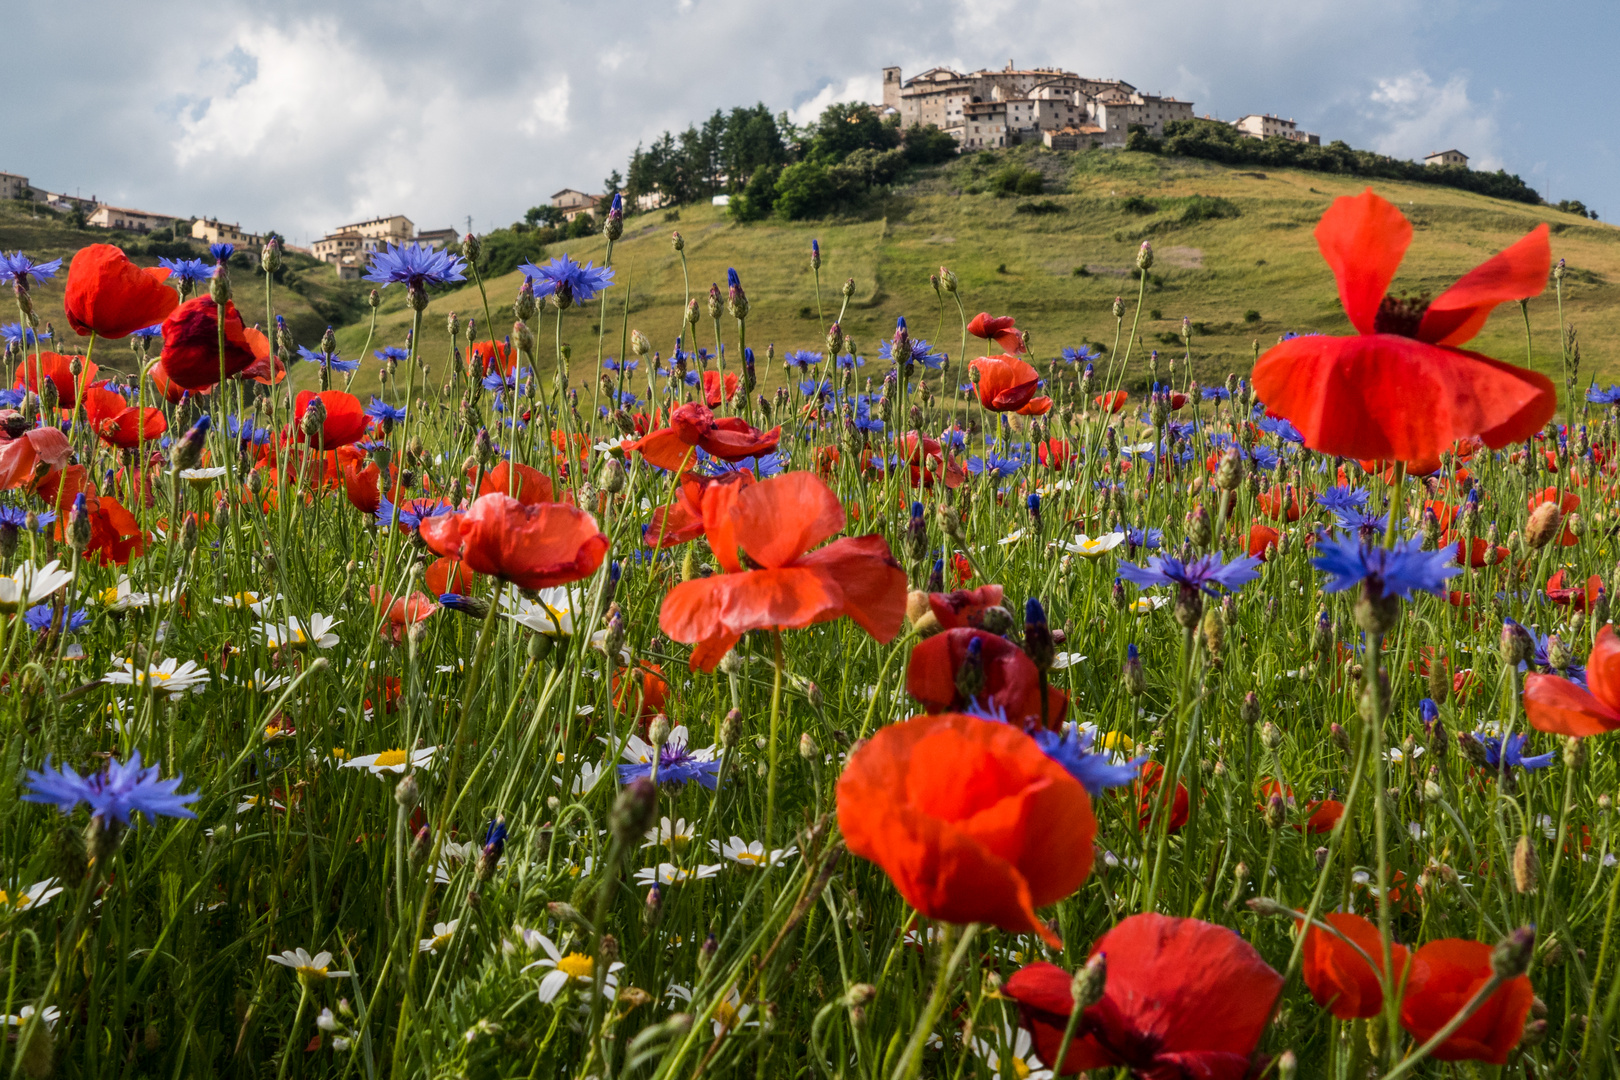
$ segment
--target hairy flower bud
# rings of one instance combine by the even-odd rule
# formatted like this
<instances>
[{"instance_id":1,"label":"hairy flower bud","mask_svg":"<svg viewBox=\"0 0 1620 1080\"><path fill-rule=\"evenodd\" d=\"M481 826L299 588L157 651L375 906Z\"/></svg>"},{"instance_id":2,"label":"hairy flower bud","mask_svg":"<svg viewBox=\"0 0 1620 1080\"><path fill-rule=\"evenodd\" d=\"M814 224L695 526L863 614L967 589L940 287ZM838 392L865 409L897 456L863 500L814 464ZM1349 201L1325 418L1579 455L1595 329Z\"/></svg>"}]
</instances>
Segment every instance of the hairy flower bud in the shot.
<instances>
[{"instance_id":1,"label":"hairy flower bud","mask_svg":"<svg viewBox=\"0 0 1620 1080\"><path fill-rule=\"evenodd\" d=\"M1562 521L1559 505L1553 502L1546 502L1539 505L1531 512L1523 534L1524 541L1530 548L1538 550L1543 547L1557 535Z\"/></svg>"},{"instance_id":2,"label":"hairy flower bud","mask_svg":"<svg viewBox=\"0 0 1620 1080\"><path fill-rule=\"evenodd\" d=\"M656 817L658 796L655 784L647 776L642 776L623 787L609 815L609 824L614 840L623 846L638 842L652 825Z\"/></svg>"},{"instance_id":3,"label":"hairy flower bud","mask_svg":"<svg viewBox=\"0 0 1620 1080\"><path fill-rule=\"evenodd\" d=\"M1515 890L1522 895L1536 891L1539 871L1539 862L1533 843L1527 835L1521 835L1513 851L1510 865Z\"/></svg>"}]
</instances>

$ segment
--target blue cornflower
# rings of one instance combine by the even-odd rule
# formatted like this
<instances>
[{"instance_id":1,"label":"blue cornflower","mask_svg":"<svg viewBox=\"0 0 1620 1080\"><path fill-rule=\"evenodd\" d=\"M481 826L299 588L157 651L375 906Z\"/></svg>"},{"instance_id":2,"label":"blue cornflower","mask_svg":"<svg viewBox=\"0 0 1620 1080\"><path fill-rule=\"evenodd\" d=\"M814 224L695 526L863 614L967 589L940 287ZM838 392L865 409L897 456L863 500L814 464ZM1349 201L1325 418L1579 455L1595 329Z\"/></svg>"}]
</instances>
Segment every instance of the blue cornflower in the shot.
<instances>
[{"instance_id":1,"label":"blue cornflower","mask_svg":"<svg viewBox=\"0 0 1620 1080\"><path fill-rule=\"evenodd\" d=\"M1360 508L1353 508L1335 512L1335 520L1340 529L1355 534L1361 542L1369 544L1376 542L1386 532L1388 524L1388 516L1376 514Z\"/></svg>"},{"instance_id":2,"label":"blue cornflower","mask_svg":"<svg viewBox=\"0 0 1620 1080\"><path fill-rule=\"evenodd\" d=\"M19 281L26 287L33 280L44 280L53 278L63 264L61 258L38 264L19 250L11 253L0 252L0 283L7 283Z\"/></svg>"},{"instance_id":3,"label":"blue cornflower","mask_svg":"<svg viewBox=\"0 0 1620 1080\"><path fill-rule=\"evenodd\" d=\"M335 354L313 351L303 346L298 346L298 355L304 361L323 365L333 370L341 372L352 372L358 370L360 361L343 361Z\"/></svg>"},{"instance_id":4,"label":"blue cornflower","mask_svg":"<svg viewBox=\"0 0 1620 1080\"><path fill-rule=\"evenodd\" d=\"M741 289L740 278L737 271L733 268L728 268L727 275L729 289Z\"/></svg>"},{"instance_id":5,"label":"blue cornflower","mask_svg":"<svg viewBox=\"0 0 1620 1080\"><path fill-rule=\"evenodd\" d=\"M494 819L487 824L482 850L483 854L497 861L501 858L508 835L508 829L504 815Z\"/></svg>"},{"instance_id":6,"label":"blue cornflower","mask_svg":"<svg viewBox=\"0 0 1620 1080\"><path fill-rule=\"evenodd\" d=\"M1230 399L1231 395L1230 391L1223 386L1210 386L1201 388L1202 396L1207 399L1220 401Z\"/></svg>"},{"instance_id":7,"label":"blue cornflower","mask_svg":"<svg viewBox=\"0 0 1620 1080\"><path fill-rule=\"evenodd\" d=\"M20 342L26 345L33 345L42 340L49 340L52 336L51 332L45 330L37 331L23 326L17 322L0 324L0 342L6 343L15 342Z\"/></svg>"},{"instance_id":8,"label":"blue cornflower","mask_svg":"<svg viewBox=\"0 0 1620 1080\"><path fill-rule=\"evenodd\" d=\"M209 246L210 253L217 263L226 263L234 253L235 249L234 244L228 243L216 243Z\"/></svg>"},{"instance_id":9,"label":"blue cornflower","mask_svg":"<svg viewBox=\"0 0 1620 1080\"><path fill-rule=\"evenodd\" d=\"M832 396L837 392L832 380L822 380L808 379L800 382L799 387L801 394L807 397L820 396Z\"/></svg>"},{"instance_id":10,"label":"blue cornflower","mask_svg":"<svg viewBox=\"0 0 1620 1080\"><path fill-rule=\"evenodd\" d=\"M940 440L942 448L958 451L964 450L966 446L966 433L960 428L954 427L940 433Z\"/></svg>"},{"instance_id":11,"label":"blue cornflower","mask_svg":"<svg viewBox=\"0 0 1620 1080\"><path fill-rule=\"evenodd\" d=\"M1093 799L1099 798L1105 789L1129 785L1137 778L1140 765L1147 760L1145 755L1120 765L1113 764L1111 753L1091 751L1096 732L1080 729L1074 722L1066 725L1061 733L1040 729L1030 732L1033 738L1047 756L1065 768L1088 792Z\"/></svg>"},{"instance_id":12,"label":"blue cornflower","mask_svg":"<svg viewBox=\"0 0 1620 1080\"><path fill-rule=\"evenodd\" d=\"M1318 505L1327 510L1334 513L1349 509L1359 510L1365 507L1370 497L1370 492L1364 489L1358 489L1346 486L1337 486L1324 491L1316 497Z\"/></svg>"},{"instance_id":13,"label":"blue cornflower","mask_svg":"<svg viewBox=\"0 0 1620 1080\"><path fill-rule=\"evenodd\" d=\"M544 266L527 263L519 267L520 271L535 281L536 297L544 297L560 291L575 303L586 302L613 283L615 272L611 267L595 267L589 261L582 266L565 254L551 260Z\"/></svg>"},{"instance_id":14,"label":"blue cornflower","mask_svg":"<svg viewBox=\"0 0 1620 1080\"><path fill-rule=\"evenodd\" d=\"M239 439L261 445L269 441L271 432L266 427L254 427L251 423L245 426L241 424L236 416L232 414L227 417L226 428L228 435L234 439Z\"/></svg>"},{"instance_id":15,"label":"blue cornflower","mask_svg":"<svg viewBox=\"0 0 1620 1080\"><path fill-rule=\"evenodd\" d=\"M159 257L160 265L170 270L173 280L181 282L200 282L208 280L212 275L212 268L201 259L174 259Z\"/></svg>"},{"instance_id":16,"label":"blue cornflower","mask_svg":"<svg viewBox=\"0 0 1620 1080\"><path fill-rule=\"evenodd\" d=\"M1259 576L1255 567L1260 566L1261 559L1247 556L1235 559L1230 563L1223 563L1219 556L1211 554L1186 562L1171 556L1152 556L1145 567L1121 560L1118 567L1118 575L1141 588L1173 584L1185 590L1200 590L1214 596L1218 594L1213 586L1218 585L1225 589L1234 591Z\"/></svg>"},{"instance_id":17,"label":"blue cornflower","mask_svg":"<svg viewBox=\"0 0 1620 1080\"><path fill-rule=\"evenodd\" d=\"M27 610L24 615L26 626L38 633L44 633L51 630L61 630L66 624L66 632L73 633L83 628L91 619L86 609L64 610L60 618L55 617L55 611L48 605L39 605Z\"/></svg>"},{"instance_id":18,"label":"blue cornflower","mask_svg":"<svg viewBox=\"0 0 1620 1080\"><path fill-rule=\"evenodd\" d=\"M1504 619L1505 623L1524 632L1533 644L1532 655L1529 662L1519 661L1518 670L1523 672L1532 667L1539 671L1552 671L1549 656L1550 636L1540 634L1534 628L1523 625L1512 619ZM1586 681L1585 666L1572 660L1568 667L1562 670L1562 674L1568 678L1584 685Z\"/></svg>"},{"instance_id":19,"label":"blue cornflower","mask_svg":"<svg viewBox=\"0 0 1620 1080\"><path fill-rule=\"evenodd\" d=\"M504 376L497 371L492 372L484 377L481 384L484 388L498 393L504 391L514 391L519 387L520 381L526 378L528 374L527 369L518 368L509 376Z\"/></svg>"},{"instance_id":20,"label":"blue cornflower","mask_svg":"<svg viewBox=\"0 0 1620 1080\"><path fill-rule=\"evenodd\" d=\"M403 421L406 416L406 408L392 406L373 395L369 403L364 410L365 414L377 420L393 423Z\"/></svg>"},{"instance_id":21,"label":"blue cornflower","mask_svg":"<svg viewBox=\"0 0 1620 1080\"><path fill-rule=\"evenodd\" d=\"M156 339L161 338L163 331L163 323L158 323L132 332L130 337L149 341Z\"/></svg>"},{"instance_id":22,"label":"blue cornflower","mask_svg":"<svg viewBox=\"0 0 1620 1080\"><path fill-rule=\"evenodd\" d=\"M16 408L20 406L27 396L27 391L21 389L5 388L0 390L0 407L9 408Z\"/></svg>"},{"instance_id":23,"label":"blue cornflower","mask_svg":"<svg viewBox=\"0 0 1620 1080\"><path fill-rule=\"evenodd\" d=\"M845 370L852 370L857 367L865 366L865 358L851 354L844 354L836 357L835 362L838 369Z\"/></svg>"},{"instance_id":24,"label":"blue cornflower","mask_svg":"<svg viewBox=\"0 0 1620 1080\"><path fill-rule=\"evenodd\" d=\"M397 347L387 347L380 350L374 350L373 356L383 363L391 361L400 362L408 361L409 355L407 350Z\"/></svg>"},{"instance_id":25,"label":"blue cornflower","mask_svg":"<svg viewBox=\"0 0 1620 1080\"><path fill-rule=\"evenodd\" d=\"M695 780L706 789L713 790L717 787L720 762L712 758L712 750L695 752L690 751L683 737L678 737L672 733L670 739L658 750L657 779L662 784L683 785ZM617 766L620 783L627 784L644 777L651 777L654 767L648 759L635 762Z\"/></svg>"},{"instance_id":26,"label":"blue cornflower","mask_svg":"<svg viewBox=\"0 0 1620 1080\"><path fill-rule=\"evenodd\" d=\"M1077 349L1068 347L1063 348L1061 354L1063 359L1069 364L1082 363L1089 364L1101 358L1101 352L1092 349L1088 344Z\"/></svg>"},{"instance_id":27,"label":"blue cornflower","mask_svg":"<svg viewBox=\"0 0 1620 1080\"><path fill-rule=\"evenodd\" d=\"M976 475L993 473L998 479L1013 475L1027 463L1027 459L1016 455L1003 456L988 450L984 456L975 455L968 457L967 470Z\"/></svg>"},{"instance_id":28,"label":"blue cornflower","mask_svg":"<svg viewBox=\"0 0 1620 1080\"><path fill-rule=\"evenodd\" d=\"M873 402L871 396L862 394L855 397L855 408L854 425L857 430L868 433L881 432L885 430L885 422L879 417L873 417L871 410Z\"/></svg>"},{"instance_id":29,"label":"blue cornflower","mask_svg":"<svg viewBox=\"0 0 1620 1080\"><path fill-rule=\"evenodd\" d=\"M1263 415L1255 419L1256 426L1263 432L1281 437L1286 442L1304 445L1304 435L1288 420L1284 418L1270 418Z\"/></svg>"},{"instance_id":30,"label":"blue cornflower","mask_svg":"<svg viewBox=\"0 0 1620 1080\"><path fill-rule=\"evenodd\" d=\"M198 799L197 793L180 794L176 791L182 780L180 776L167 780L158 779L158 765L143 768L139 751L135 751L126 764L110 758L104 771L82 777L68 765L53 772L48 757L43 771L29 771L26 776L27 790L21 797L23 801L54 804L63 814L70 813L81 801L89 806L92 816L106 824L113 820L128 826L131 813L137 811L150 817L165 816L192 818L197 816L185 805Z\"/></svg>"},{"instance_id":31,"label":"blue cornflower","mask_svg":"<svg viewBox=\"0 0 1620 1080\"><path fill-rule=\"evenodd\" d=\"M1550 766L1556 755L1556 751L1534 756L1524 756L1522 752L1528 740L1527 735L1520 733L1510 734L1505 741L1496 737L1474 733L1473 738L1484 746L1486 762L1493 769L1521 767L1530 770L1540 769Z\"/></svg>"},{"instance_id":32,"label":"blue cornflower","mask_svg":"<svg viewBox=\"0 0 1620 1080\"><path fill-rule=\"evenodd\" d=\"M797 367L803 373L810 367L823 363L823 354L805 350L791 350L784 354L784 364Z\"/></svg>"},{"instance_id":33,"label":"blue cornflower","mask_svg":"<svg viewBox=\"0 0 1620 1080\"><path fill-rule=\"evenodd\" d=\"M947 354L943 352L935 353L930 351L929 343L922 339L910 339L911 354L910 361L921 365L930 370L937 370L944 366L948 359ZM884 341L880 348L880 357L894 362L892 341Z\"/></svg>"},{"instance_id":34,"label":"blue cornflower","mask_svg":"<svg viewBox=\"0 0 1620 1080\"><path fill-rule=\"evenodd\" d=\"M1600 390L1595 384L1588 389L1586 400L1592 403L1608 405L1620 404L1620 386L1611 385L1607 390ZM0 276L1 281L4 276Z\"/></svg>"},{"instance_id":35,"label":"blue cornflower","mask_svg":"<svg viewBox=\"0 0 1620 1080\"><path fill-rule=\"evenodd\" d=\"M703 470L707 475L718 476L733 472L744 470L750 471L759 480L781 473L785 467L785 459L777 451L762 455L752 456L733 461L728 461L711 457L704 463Z\"/></svg>"},{"instance_id":36,"label":"blue cornflower","mask_svg":"<svg viewBox=\"0 0 1620 1080\"><path fill-rule=\"evenodd\" d=\"M1139 548L1145 548L1149 550L1157 550L1162 546L1163 538L1163 529L1141 528L1121 524L1115 527L1114 531L1124 533L1126 546L1132 552Z\"/></svg>"},{"instance_id":37,"label":"blue cornflower","mask_svg":"<svg viewBox=\"0 0 1620 1080\"><path fill-rule=\"evenodd\" d=\"M633 371L637 369L639 365L639 361L633 360L628 360L621 362L611 357L606 357L602 362L602 369L610 371Z\"/></svg>"},{"instance_id":38,"label":"blue cornflower","mask_svg":"<svg viewBox=\"0 0 1620 1080\"><path fill-rule=\"evenodd\" d=\"M1392 596L1410 600L1414 591L1443 595L1445 581L1462 570L1452 562L1453 548L1447 548L1437 552L1423 552L1421 537L1399 542L1391 549L1369 545L1357 539L1335 536L1318 541L1313 566L1331 576L1324 591L1336 593L1364 583L1376 599Z\"/></svg>"},{"instance_id":39,"label":"blue cornflower","mask_svg":"<svg viewBox=\"0 0 1620 1080\"><path fill-rule=\"evenodd\" d=\"M364 279L376 283L384 284L403 283L410 289L420 289L429 285L440 286L465 280L465 262L461 258L443 250L436 250L425 244L413 244L403 245L385 245L382 249L372 252L370 268Z\"/></svg>"},{"instance_id":40,"label":"blue cornflower","mask_svg":"<svg viewBox=\"0 0 1620 1080\"><path fill-rule=\"evenodd\" d=\"M435 502L421 499L408 501L398 507L398 524L411 530L417 529L423 520L455 512L454 507L447 502ZM385 495L381 497L375 518L378 524L385 526L394 520L395 506Z\"/></svg>"}]
</instances>

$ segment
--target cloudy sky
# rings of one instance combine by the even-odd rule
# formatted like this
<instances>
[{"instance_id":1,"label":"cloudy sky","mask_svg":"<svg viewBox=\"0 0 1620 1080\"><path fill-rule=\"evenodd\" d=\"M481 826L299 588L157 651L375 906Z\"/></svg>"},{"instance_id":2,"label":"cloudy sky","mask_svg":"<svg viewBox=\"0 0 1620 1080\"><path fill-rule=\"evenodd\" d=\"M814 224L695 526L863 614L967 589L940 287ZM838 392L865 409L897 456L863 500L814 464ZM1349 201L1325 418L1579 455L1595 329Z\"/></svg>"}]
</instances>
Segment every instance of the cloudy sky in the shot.
<instances>
[{"instance_id":1,"label":"cloudy sky","mask_svg":"<svg viewBox=\"0 0 1620 1080\"><path fill-rule=\"evenodd\" d=\"M811 4L744 0L631 0L609 5L563 0L278 0L274 3L65 0L12 7L7 16L9 56L35 58L60 76L15 80L0 119L0 170L27 175L35 184L156 212L213 216L281 231L300 244L354 218L402 211L423 228L505 225L564 185L596 190L637 144L724 107L760 101L805 120L829 101L876 96L881 66L898 63L908 75L932 66L1061 66L1193 100L1199 114L1279 113L1324 136L1407 158L1455 145L1485 167L1515 171L1552 199L1581 198L1609 220L1620 220L1620 125L1614 120L1611 45L1620 30L1620 6L1609 0L1545 0L1533 6L1499 0L1080 0L820 0Z\"/></svg>"}]
</instances>

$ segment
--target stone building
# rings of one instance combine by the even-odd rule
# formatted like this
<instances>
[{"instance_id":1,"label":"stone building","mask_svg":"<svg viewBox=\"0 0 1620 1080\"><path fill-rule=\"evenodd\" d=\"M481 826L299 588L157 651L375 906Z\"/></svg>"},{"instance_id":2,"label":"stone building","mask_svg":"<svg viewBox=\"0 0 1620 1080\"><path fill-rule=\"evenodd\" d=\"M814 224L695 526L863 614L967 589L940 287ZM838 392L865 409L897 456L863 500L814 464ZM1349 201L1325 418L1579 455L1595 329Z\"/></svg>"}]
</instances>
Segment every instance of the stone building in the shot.
<instances>
[{"instance_id":1,"label":"stone building","mask_svg":"<svg viewBox=\"0 0 1620 1080\"><path fill-rule=\"evenodd\" d=\"M228 224L213 219L201 218L192 223L191 230L192 238L211 245L223 243L229 243L251 254L264 243L264 237L244 231L239 224Z\"/></svg>"},{"instance_id":2,"label":"stone building","mask_svg":"<svg viewBox=\"0 0 1620 1080\"><path fill-rule=\"evenodd\" d=\"M574 189L564 189L550 196L552 206L561 211L565 220L572 223L579 215L593 213L602 196L593 195Z\"/></svg>"},{"instance_id":3,"label":"stone building","mask_svg":"<svg viewBox=\"0 0 1620 1080\"><path fill-rule=\"evenodd\" d=\"M1257 139L1275 137L1311 145L1320 145L1320 135L1299 130L1293 118L1284 119L1272 114L1248 114L1233 122L1233 126L1241 133Z\"/></svg>"},{"instance_id":4,"label":"stone building","mask_svg":"<svg viewBox=\"0 0 1620 1080\"><path fill-rule=\"evenodd\" d=\"M370 252L381 249L386 245L405 245L414 241L414 225L409 218L398 214L378 217L340 226L327 236L313 242L310 249L314 257L337 267L339 279L352 280L360 277Z\"/></svg>"},{"instance_id":5,"label":"stone building","mask_svg":"<svg viewBox=\"0 0 1620 1080\"><path fill-rule=\"evenodd\" d=\"M1451 166L1467 168L1469 157L1455 148L1428 154L1424 159L1425 164L1431 166Z\"/></svg>"},{"instance_id":6,"label":"stone building","mask_svg":"<svg viewBox=\"0 0 1620 1080\"><path fill-rule=\"evenodd\" d=\"M153 213L130 208L100 204L87 217L87 225L111 229L123 229L144 234L156 229L173 227L180 219L173 216Z\"/></svg>"}]
</instances>

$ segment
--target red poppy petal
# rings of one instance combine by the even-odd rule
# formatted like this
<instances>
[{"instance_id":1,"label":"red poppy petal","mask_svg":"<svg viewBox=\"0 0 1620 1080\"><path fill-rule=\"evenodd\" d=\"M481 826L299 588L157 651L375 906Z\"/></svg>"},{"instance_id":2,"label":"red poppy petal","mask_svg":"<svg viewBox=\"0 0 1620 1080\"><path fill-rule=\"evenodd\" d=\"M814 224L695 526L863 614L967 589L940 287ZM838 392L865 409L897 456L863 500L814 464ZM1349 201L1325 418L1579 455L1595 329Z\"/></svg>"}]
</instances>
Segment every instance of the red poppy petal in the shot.
<instances>
[{"instance_id":1,"label":"red poppy petal","mask_svg":"<svg viewBox=\"0 0 1620 1080\"><path fill-rule=\"evenodd\" d=\"M718 626L728 589L733 579L733 575L714 575L677 584L665 595L660 612L659 624L662 631L674 641L691 644L700 641L712 634Z\"/></svg>"},{"instance_id":2,"label":"red poppy petal","mask_svg":"<svg viewBox=\"0 0 1620 1080\"><path fill-rule=\"evenodd\" d=\"M893 640L904 623L907 583L906 573L895 560L886 540L879 535L840 539L804 557L797 565L820 569L843 594L843 612L882 644Z\"/></svg>"},{"instance_id":3,"label":"red poppy petal","mask_svg":"<svg viewBox=\"0 0 1620 1080\"><path fill-rule=\"evenodd\" d=\"M650 464L669 471L677 471L690 465L694 457L693 450L694 444L686 441L674 428L664 428L652 432L637 441L625 444L625 451L639 451Z\"/></svg>"},{"instance_id":4,"label":"red poppy petal","mask_svg":"<svg viewBox=\"0 0 1620 1080\"><path fill-rule=\"evenodd\" d=\"M1358 196L1337 198L1319 222L1314 232L1321 254L1336 276L1342 305L1352 323L1361 334L1374 334L1375 317L1411 240L1413 228L1397 208L1368 189ZM1271 406L1271 398L1263 398Z\"/></svg>"},{"instance_id":5,"label":"red poppy petal","mask_svg":"<svg viewBox=\"0 0 1620 1080\"><path fill-rule=\"evenodd\" d=\"M1535 297L1545 289L1551 261L1548 224L1542 223L1514 244L1481 264L1432 301L1424 315L1417 335L1420 339L1434 344L1453 346L1462 344L1475 336L1498 304Z\"/></svg>"},{"instance_id":6,"label":"red poppy petal","mask_svg":"<svg viewBox=\"0 0 1620 1080\"><path fill-rule=\"evenodd\" d=\"M842 529L846 520L842 503L826 483L812 473L802 471L781 474L748 487L738 493L732 517L735 524L737 541L753 560L766 568L785 566Z\"/></svg>"},{"instance_id":7,"label":"red poppy petal","mask_svg":"<svg viewBox=\"0 0 1620 1080\"><path fill-rule=\"evenodd\" d=\"M461 526L464 514L450 513L423 519L417 531L430 550L441 556L460 558L462 553L463 539L461 533Z\"/></svg>"},{"instance_id":8,"label":"red poppy petal","mask_svg":"<svg viewBox=\"0 0 1620 1080\"><path fill-rule=\"evenodd\" d=\"M1587 683L1592 693L1613 710L1620 711L1620 639L1611 625L1606 624L1599 632L1587 660Z\"/></svg>"},{"instance_id":9,"label":"red poppy petal","mask_svg":"<svg viewBox=\"0 0 1620 1080\"><path fill-rule=\"evenodd\" d=\"M1554 675L1529 674L1525 679L1523 702L1528 720L1537 730L1555 734L1583 737L1603 734L1620 728L1620 712L1610 707L1588 690L1573 681Z\"/></svg>"},{"instance_id":10,"label":"red poppy petal","mask_svg":"<svg viewBox=\"0 0 1620 1080\"><path fill-rule=\"evenodd\" d=\"M551 480L537 469L527 465L515 464L502 460L481 481L478 494L498 493L507 495L526 505L553 502L553 485Z\"/></svg>"}]
</instances>

